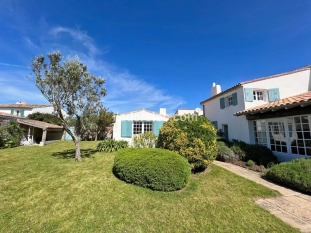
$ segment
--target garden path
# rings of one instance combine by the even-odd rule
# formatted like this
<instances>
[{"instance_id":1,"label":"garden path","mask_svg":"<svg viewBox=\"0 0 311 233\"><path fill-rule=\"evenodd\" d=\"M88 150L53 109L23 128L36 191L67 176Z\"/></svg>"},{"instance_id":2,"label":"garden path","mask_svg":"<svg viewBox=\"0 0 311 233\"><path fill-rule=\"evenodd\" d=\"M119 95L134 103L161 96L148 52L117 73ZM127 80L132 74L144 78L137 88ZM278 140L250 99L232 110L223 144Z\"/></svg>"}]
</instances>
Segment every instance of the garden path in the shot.
<instances>
[{"instance_id":1,"label":"garden path","mask_svg":"<svg viewBox=\"0 0 311 233\"><path fill-rule=\"evenodd\" d=\"M271 198L262 198L255 200L258 205L267 210L285 222L296 228L300 229L302 232L311 233L311 196L303 194L299 192L281 186L266 180L262 178L258 172L251 171L242 167L237 166L233 164L218 161L214 161L213 163L234 173L248 179L265 186L271 189L276 190L283 196Z\"/></svg>"}]
</instances>

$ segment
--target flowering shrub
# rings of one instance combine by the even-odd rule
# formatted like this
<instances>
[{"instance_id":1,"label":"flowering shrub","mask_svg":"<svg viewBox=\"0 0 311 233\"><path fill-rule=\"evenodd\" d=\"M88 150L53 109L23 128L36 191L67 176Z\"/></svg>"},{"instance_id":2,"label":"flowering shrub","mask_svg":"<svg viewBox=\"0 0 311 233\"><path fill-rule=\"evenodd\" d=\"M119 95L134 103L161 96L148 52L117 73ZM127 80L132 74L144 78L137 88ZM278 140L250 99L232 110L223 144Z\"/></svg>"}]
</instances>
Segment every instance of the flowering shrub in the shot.
<instances>
[{"instance_id":1,"label":"flowering shrub","mask_svg":"<svg viewBox=\"0 0 311 233\"><path fill-rule=\"evenodd\" d=\"M168 121L160 128L160 132L158 138L157 147L168 149L177 153L181 155L187 159L191 166L193 172L201 171L205 170L210 163L216 159L217 153L216 134L216 130L213 124L209 120L202 116L196 117L190 117L186 120L182 121L182 120L177 121L172 118Z\"/></svg>"}]
</instances>

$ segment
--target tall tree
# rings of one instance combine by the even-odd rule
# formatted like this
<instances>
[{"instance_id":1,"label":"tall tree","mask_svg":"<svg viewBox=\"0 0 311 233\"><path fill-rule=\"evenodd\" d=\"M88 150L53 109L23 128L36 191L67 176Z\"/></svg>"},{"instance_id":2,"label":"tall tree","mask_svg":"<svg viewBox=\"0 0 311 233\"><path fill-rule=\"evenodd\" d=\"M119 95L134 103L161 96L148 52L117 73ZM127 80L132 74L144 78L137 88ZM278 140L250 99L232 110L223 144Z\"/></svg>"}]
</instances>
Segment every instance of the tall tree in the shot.
<instances>
[{"instance_id":1,"label":"tall tree","mask_svg":"<svg viewBox=\"0 0 311 233\"><path fill-rule=\"evenodd\" d=\"M68 58L62 63L62 54L59 52L48 53L49 62L46 64L44 55L39 55L33 59L31 65L33 73L32 74L32 80L34 80L37 87L48 101L52 104L60 119L65 130L72 138L75 144L76 151L75 156L75 161L82 161L80 149L80 142L83 135L88 128L88 125L91 124L90 117L98 112L102 108L101 97L106 96L106 90L103 86L106 80L101 77L97 77L87 71L87 66L81 62L77 56L72 59ZM70 131L70 127L63 114L62 109L70 116L76 118L74 132Z\"/></svg>"},{"instance_id":2,"label":"tall tree","mask_svg":"<svg viewBox=\"0 0 311 233\"><path fill-rule=\"evenodd\" d=\"M98 137L99 134L102 133L104 134L104 138L106 138L108 131L107 132L107 127L110 127L112 124L114 120L113 117L114 117L114 113L113 112L109 112L107 108L102 108L104 109L101 109L98 115L95 119L95 130L96 132L95 141L97 141Z\"/></svg>"}]
</instances>

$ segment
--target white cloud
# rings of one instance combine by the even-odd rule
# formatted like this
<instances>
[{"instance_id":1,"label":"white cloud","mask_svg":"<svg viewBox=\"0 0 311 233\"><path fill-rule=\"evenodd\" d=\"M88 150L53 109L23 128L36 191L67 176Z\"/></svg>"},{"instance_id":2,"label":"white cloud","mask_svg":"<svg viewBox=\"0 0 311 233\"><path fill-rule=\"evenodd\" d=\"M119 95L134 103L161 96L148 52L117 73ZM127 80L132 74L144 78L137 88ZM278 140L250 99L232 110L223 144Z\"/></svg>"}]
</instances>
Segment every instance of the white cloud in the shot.
<instances>
[{"instance_id":1,"label":"white cloud","mask_svg":"<svg viewBox=\"0 0 311 233\"><path fill-rule=\"evenodd\" d=\"M81 61L87 65L90 72L98 76L103 76L106 80L107 96L103 98L104 105L112 110L119 113L141 109L149 109L157 112L159 107L166 107L168 113L173 113L182 101L181 97L175 96L168 94L163 89L149 83L126 70L108 63L100 58L99 55L108 50L103 51L97 47L93 39L85 32L60 26L49 29L47 35L40 35L40 43L36 44L33 42L35 38L28 35L26 36L22 35L30 50L30 48L41 53L51 52L56 50L61 51L64 56L73 56L78 55ZM5 95L7 100L11 100L14 102L22 100L39 103L46 103L45 99L42 95L36 88L34 84L28 81L28 83L19 82L12 69L12 73L6 72L0 72L0 83L1 87L0 94L1 96ZM0 65L7 66L16 69L25 67L13 64L0 63ZM22 72L21 77L25 78L29 73ZM63 36L67 39L65 42Z\"/></svg>"},{"instance_id":2,"label":"white cloud","mask_svg":"<svg viewBox=\"0 0 311 233\"><path fill-rule=\"evenodd\" d=\"M84 32L78 30L74 30L72 29L59 26L57 27L55 27L50 30L51 35L52 35L55 37L62 33L68 33L73 39L78 41L84 45L89 51L89 55L92 56L96 55L100 53L100 50L94 45L93 41L94 40L90 37Z\"/></svg>"}]
</instances>

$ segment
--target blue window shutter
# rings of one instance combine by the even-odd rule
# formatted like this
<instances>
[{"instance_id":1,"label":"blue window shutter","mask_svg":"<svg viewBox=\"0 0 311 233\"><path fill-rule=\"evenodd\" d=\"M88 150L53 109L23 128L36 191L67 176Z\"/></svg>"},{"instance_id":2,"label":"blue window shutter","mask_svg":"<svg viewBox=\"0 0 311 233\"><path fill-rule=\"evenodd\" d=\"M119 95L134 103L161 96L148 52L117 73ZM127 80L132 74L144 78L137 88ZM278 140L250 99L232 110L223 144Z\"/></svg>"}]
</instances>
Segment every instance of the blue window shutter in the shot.
<instances>
[{"instance_id":1,"label":"blue window shutter","mask_svg":"<svg viewBox=\"0 0 311 233\"><path fill-rule=\"evenodd\" d=\"M163 126L164 122L165 121L154 121L153 126L153 132L157 137L159 134L159 129Z\"/></svg>"},{"instance_id":2,"label":"blue window shutter","mask_svg":"<svg viewBox=\"0 0 311 233\"><path fill-rule=\"evenodd\" d=\"M24 110L21 110L21 116L24 117Z\"/></svg>"},{"instance_id":3,"label":"blue window shutter","mask_svg":"<svg viewBox=\"0 0 311 233\"><path fill-rule=\"evenodd\" d=\"M236 106L238 104L237 97L237 92L236 92L232 94L232 102L233 106Z\"/></svg>"},{"instance_id":4,"label":"blue window shutter","mask_svg":"<svg viewBox=\"0 0 311 233\"><path fill-rule=\"evenodd\" d=\"M218 129L218 122L216 121L211 122L213 123L216 129L217 131Z\"/></svg>"},{"instance_id":5,"label":"blue window shutter","mask_svg":"<svg viewBox=\"0 0 311 233\"><path fill-rule=\"evenodd\" d=\"M245 101L249 102L253 102L254 98L253 93L253 89L251 88L244 88L245 97Z\"/></svg>"},{"instance_id":6,"label":"blue window shutter","mask_svg":"<svg viewBox=\"0 0 311 233\"><path fill-rule=\"evenodd\" d=\"M14 112L14 109L11 109L11 113L13 116Z\"/></svg>"},{"instance_id":7,"label":"blue window shutter","mask_svg":"<svg viewBox=\"0 0 311 233\"><path fill-rule=\"evenodd\" d=\"M268 92L269 102L272 102L280 99L279 90L279 88L272 88L274 89L269 89Z\"/></svg>"},{"instance_id":8,"label":"blue window shutter","mask_svg":"<svg viewBox=\"0 0 311 233\"><path fill-rule=\"evenodd\" d=\"M225 101L224 97L222 98L220 98L220 109L224 109L225 107Z\"/></svg>"},{"instance_id":9,"label":"blue window shutter","mask_svg":"<svg viewBox=\"0 0 311 233\"><path fill-rule=\"evenodd\" d=\"M132 135L132 121L126 120L125 121L121 121L121 137L131 137Z\"/></svg>"}]
</instances>

